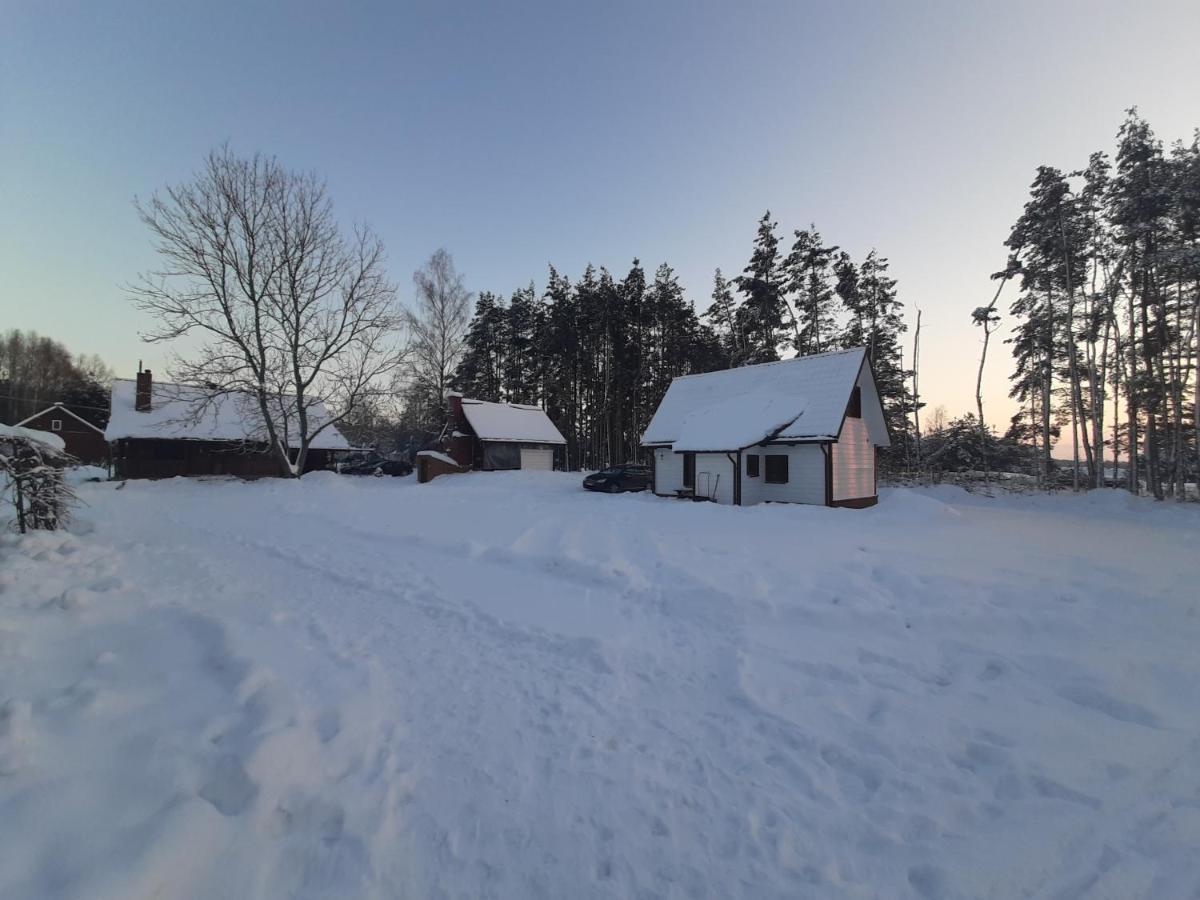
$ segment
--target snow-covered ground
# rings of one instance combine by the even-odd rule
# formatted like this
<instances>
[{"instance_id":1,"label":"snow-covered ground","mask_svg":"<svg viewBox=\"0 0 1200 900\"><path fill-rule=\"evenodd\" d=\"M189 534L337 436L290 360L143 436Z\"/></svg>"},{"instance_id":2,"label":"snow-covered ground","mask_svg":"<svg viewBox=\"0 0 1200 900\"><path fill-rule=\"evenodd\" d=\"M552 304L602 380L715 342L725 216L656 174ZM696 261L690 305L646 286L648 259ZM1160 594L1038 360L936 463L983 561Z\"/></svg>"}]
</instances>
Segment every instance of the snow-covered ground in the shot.
<instances>
[{"instance_id":1,"label":"snow-covered ground","mask_svg":"<svg viewBox=\"0 0 1200 900\"><path fill-rule=\"evenodd\" d=\"M1200 888L1200 602L1195 586L1200 510L1142 503L1119 493L982 500L953 489L886 492L878 508L862 511L772 505L741 509L580 491L578 476L511 473L446 477L431 483L312 474L301 481L85 483L75 533L0 538L0 897L31 897L1193 897Z\"/></svg>"}]
</instances>

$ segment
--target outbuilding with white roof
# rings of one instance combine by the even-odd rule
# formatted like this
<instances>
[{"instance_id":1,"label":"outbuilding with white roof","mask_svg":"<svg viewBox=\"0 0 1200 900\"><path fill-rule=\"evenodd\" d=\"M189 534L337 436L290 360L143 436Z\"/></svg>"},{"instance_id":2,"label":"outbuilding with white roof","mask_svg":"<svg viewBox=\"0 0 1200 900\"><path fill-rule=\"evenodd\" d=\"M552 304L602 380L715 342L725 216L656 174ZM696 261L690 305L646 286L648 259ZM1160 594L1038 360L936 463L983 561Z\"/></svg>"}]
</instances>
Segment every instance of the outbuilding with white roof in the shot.
<instances>
[{"instance_id":1,"label":"outbuilding with white roof","mask_svg":"<svg viewBox=\"0 0 1200 900\"><path fill-rule=\"evenodd\" d=\"M869 361L862 347L674 379L644 434L642 444L652 450L654 466L654 492L660 495L701 497L724 504L747 505L763 502L791 502L835 506L869 506L877 502L875 450L890 445L885 418Z\"/></svg>"},{"instance_id":2,"label":"outbuilding with white roof","mask_svg":"<svg viewBox=\"0 0 1200 900\"><path fill-rule=\"evenodd\" d=\"M526 469L550 471L562 462L561 457L566 440L543 409L532 405L503 403L467 398L451 391L447 395L448 419L439 442L442 451L462 469L489 470Z\"/></svg>"}]
</instances>

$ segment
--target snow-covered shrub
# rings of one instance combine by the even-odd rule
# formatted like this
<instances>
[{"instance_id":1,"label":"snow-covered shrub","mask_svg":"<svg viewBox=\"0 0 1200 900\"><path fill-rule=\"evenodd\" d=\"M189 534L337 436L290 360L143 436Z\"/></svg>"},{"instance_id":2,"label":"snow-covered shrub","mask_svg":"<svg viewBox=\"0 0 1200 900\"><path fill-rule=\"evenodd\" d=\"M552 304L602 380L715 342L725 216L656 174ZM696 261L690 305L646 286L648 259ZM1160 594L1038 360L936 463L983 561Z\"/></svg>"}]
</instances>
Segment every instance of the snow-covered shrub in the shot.
<instances>
[{"instance_id":1,"label":"snow-covered shrub","mask_svg":"<svg viewBox=\"0 0 1200 900\"><path fill-rule=\"evenodd\" d=\"M65 450L61 439L55 435L14 426L0 426L0 495L7 495L15 509L15 520L11 523L22 533L31 530L56 530L66 525L75 497L74 490L63 477L63 468L74 460Z\"/></svg>"}]
</instances>

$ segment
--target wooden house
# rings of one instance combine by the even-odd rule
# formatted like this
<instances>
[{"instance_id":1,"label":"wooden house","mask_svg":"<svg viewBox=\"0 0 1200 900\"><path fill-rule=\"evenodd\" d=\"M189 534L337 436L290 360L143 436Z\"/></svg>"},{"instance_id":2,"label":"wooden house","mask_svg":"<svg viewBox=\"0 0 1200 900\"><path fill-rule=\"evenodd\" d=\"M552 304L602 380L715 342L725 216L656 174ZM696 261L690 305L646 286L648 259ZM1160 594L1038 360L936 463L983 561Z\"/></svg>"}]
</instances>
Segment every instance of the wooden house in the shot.
<instances>
[{"instance_id":1,"label":"wooden house","mask_svg":"<svg viewBox=\"0 0 1200 900\"><path fill-rule=\"evenodd\" d=\"M120 379L113 381L110 418L104 435L110 446L113 477L120 478L226 475L248 478L279 476L279 463L269 449L265 425L256 398L247 393L233 392L209 399L207 390L187 385L155 384L149 369L138 373L136 380ZM304 471L331 468L337 453L350 449L348 442L331 424L311 441ZM330 418L322 404L309 408L310 423L318 424Z\"/></svg>"},{"instance_id":2,"label":"wooden house","mask_svg":"<svg viewBox=\"0 0 1200 900\"><path fill-rule=\"evenodd\" d=\"M565 439L542 408L530 405L497 403L466 398L451 392L447 395L448 420L440 439L441 450L462 468L488 471L517 469L550 471L556 467L556 456L560 459L566 444Z\"/></svg>"},{"instance_id":3,"label":"wooden house","mask_svg":"<svg viewBox=\"0 0 1200 900\"><path fill-rule=\"evenodd\" d=\"M674 379L644 434L642 444L653 452L653 492L666 496L690 496L733 505L779 502L861 507L876 504L876 450L890 443L881 403L864 348L856 348Z\"/></svg>"},{"instance_id":4,"label":"wooden house","mask_svg":"<svg viewBox=\"0 0 1200 900\"><path fill-rule=\"evenodd\" d=\"M57 436L64 442L65 452L86 465L107 466L109 448L102 429L59 402L17 423L21 427L50 433Z\"/></svg>"}]
</instances>

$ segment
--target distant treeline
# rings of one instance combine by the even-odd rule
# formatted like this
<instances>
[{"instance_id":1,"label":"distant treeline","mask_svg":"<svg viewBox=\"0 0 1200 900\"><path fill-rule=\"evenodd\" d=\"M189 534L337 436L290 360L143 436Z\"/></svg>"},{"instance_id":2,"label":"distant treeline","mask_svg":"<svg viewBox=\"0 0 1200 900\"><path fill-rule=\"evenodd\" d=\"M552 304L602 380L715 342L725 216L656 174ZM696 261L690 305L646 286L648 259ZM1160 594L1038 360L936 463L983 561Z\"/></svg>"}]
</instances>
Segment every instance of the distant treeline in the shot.
<instances>
[{"instance_id":1,"label":"distant treeline","mask_svg":"<svg viewBox=\"0 0 1200 900\"><path fill-rule=\"evenodd\" d=\"M61 401L82 417L101 428L107 423L112 372L98 356L83 354L75 357L59 342L30 331L11 330L0 336L0 424L14 424L57 402Z\"/></svg>"},{"instance_id":2,"label":"distant treeline","mask_svg":"<svg viewBox=\"0 0 1200 900\"><path fill-rule=\"evenodd\" d=\"M1075 481L1101 485L1106 456L1112 471L1123 468L1127 486L1136 493L1142 485L1156 497L1185 497L1185 485L1200 473L1197 368L1200 363L1200 132L1166 149L1136 110L1130 110L1118 133L1115 160L1103 152L1093 153L1083 169L1067 173L1050 166L1039 167L1024 209L1006 241L1010 260L994 278L1017 283L1019 294L1009 309L1016 321L1011 346L1016 363L1011 394L1022 405L1012 424L1024 442L1037 448L1041 474L1049 478L1054 468L1050 451L1060 432L1068 428L1076 450Z\"/></svg>"},{"instance_id":3,"label":"distant treeline","mask_svg":"<svg viewBox=\"0 0 1200 900\"><path fill-rule=\"evenodd\" d=\"M551 268L546 290L539 296L531 284L506 298L488 291L479 294L452 385L473 398L543 405L567 437L569 466L591 468L639 457L641 436L673 377L777 359L784 357L866 345L878 377L898 454L906 453L909 394L906 390L899 336L905 330L894 281L887 276L888 261L873 251L860 263L822 240L815 228L795 231L791 251L784 255L769 212L760 221L750 260L741 275L728 281L718 268L707 310L699 316L669 265L659 265L650 281L637 259L624 277L615 279L607 269L589 266L575 283Z\"/></svg>"}]
</instances>

